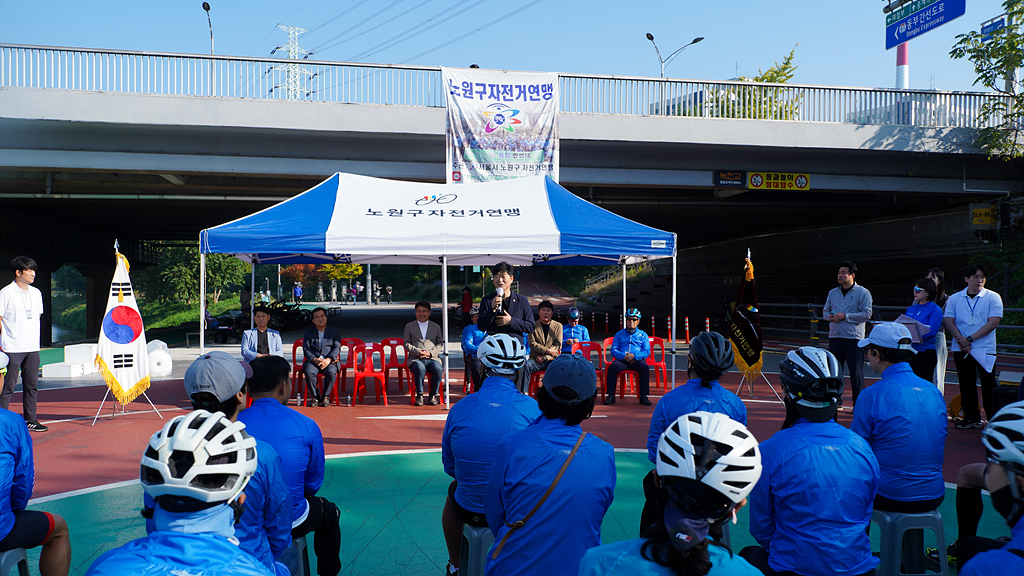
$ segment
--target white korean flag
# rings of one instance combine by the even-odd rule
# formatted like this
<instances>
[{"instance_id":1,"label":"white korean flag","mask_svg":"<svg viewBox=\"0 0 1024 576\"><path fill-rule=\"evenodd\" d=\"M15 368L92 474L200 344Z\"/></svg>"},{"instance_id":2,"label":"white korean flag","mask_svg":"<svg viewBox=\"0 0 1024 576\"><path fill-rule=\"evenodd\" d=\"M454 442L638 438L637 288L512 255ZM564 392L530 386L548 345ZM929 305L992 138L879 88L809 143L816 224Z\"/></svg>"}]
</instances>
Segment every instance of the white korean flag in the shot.
<instances>
[{"instance_id":1,"label":"white korean flag","mask_svg":"<svg viewBox=\"0 0 1024 576\"><path fill-rule=\"evenodd\" d=\"M129 403L145 391L150 385L149 363L143 322L129 277L129 264L124 256L116 252L117 266L111 285L98 343L98 352L95 362L116 400L123 405Z\"/></svg>"}]
</instances>

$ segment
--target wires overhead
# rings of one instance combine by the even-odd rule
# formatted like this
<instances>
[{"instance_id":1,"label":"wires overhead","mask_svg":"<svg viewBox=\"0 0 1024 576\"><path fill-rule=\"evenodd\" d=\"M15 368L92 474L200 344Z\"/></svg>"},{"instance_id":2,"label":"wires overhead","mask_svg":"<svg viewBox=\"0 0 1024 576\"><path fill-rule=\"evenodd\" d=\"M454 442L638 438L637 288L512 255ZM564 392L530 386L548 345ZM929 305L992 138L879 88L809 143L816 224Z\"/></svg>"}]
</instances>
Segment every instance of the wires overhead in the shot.
<instances>
[{"instance_id":1,"label":"wires overhead","mask_svg":"<svg viewBox=\"0 0 1024 576\"><path fill-rule=\"evenodd\" d=\"M359 7L367 2L369 0L358 0L347 7L340 10L320 23L306 30L306 34L314 33Z\"/></svg>"},{"instance_id":2,"label":"wires overhead","mask_svg":"<svg viewBox=\"0 0 1024 576\"><path fill-rule=\"evenodd\" d=\"M428 26L425 26L435 19L467 3L470 0L461 0L444 10L392 37L348 59L348 61L357 61L397 45L410 39L447 21L485 2L487 0L480 0L474 4Z\"/></svg>"},{"instance_id":3,"label":"wires overhead","mask_svg":"<svg viewBox=\"0 0 1024 576\"><path fill-rule=\"evenodd\" d=\"M386 25L403 16L421 7L432 0L424 0L424 1L397 15L355 35L329 45L325 45L344 34L339 35L329 40L314 48L314 51L321 51L328 50L355 39ZM380 13L379 11L375 16Z\"/></svg>"},{"instance_id":4,"label":"wires overhead","mask_svg":"<svg viewBox=\"0 0 1024 576\"><path fill-rule=\"evenodd\" d=\"M452 44L481 31L489 27L515 15L543 1L544 0L535 0L523 6L489 22L473 30L447 42L441 44L414 56L399 63L404 64Z\"/></svg>"}]
</instances>

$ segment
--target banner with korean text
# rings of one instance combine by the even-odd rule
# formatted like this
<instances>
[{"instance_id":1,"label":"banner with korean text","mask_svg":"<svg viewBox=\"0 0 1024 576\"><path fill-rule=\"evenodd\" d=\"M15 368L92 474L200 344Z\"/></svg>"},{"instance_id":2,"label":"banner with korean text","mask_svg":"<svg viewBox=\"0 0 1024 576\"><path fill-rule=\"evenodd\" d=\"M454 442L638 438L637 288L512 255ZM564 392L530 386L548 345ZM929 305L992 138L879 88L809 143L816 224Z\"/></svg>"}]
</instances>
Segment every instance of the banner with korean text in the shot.
<instances>
[{"instance_id":1,"label":"banner with korean text","mask_svg":"<svg viewBox=\"0 0 1024 576\"><path fill-rule=\"evenodd\" d=\"M447 124L446 139L447 183L471 183L514 179L526 176L547 175L557 182L559 165L558 124L559 99L557 73L509 72L443 68L442 76L447 92Z\"/></svg>"},{"instance_id":2,"label":"banner with korean text","mask_svg":"<svg viewBox=\"0 0 1024 576\"><path fill-rule=\"evenodd\" d=\"M146 340L143 323L130 279L128 262L124 256L116 252L117 265L110 287L107 305L98 342L98 351L95 361L111 392L120 404L125 405L143 393L150 386L150 373Z\"/></svg>"}]
</instances>

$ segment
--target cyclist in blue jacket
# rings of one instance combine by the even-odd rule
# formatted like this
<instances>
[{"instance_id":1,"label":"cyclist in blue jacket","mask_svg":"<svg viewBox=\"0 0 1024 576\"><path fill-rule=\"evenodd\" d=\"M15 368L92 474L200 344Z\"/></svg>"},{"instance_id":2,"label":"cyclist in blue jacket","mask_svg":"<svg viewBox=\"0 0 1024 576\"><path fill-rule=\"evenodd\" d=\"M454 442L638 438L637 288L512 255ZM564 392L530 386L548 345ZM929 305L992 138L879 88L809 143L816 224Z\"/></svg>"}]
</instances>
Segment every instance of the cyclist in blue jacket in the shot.
<instances>
[{"instance_id":1,"label":"cyclist in blue jacket","mask_svg":"<svg viewBox=\"0 0 1024 576\"><path fill-rule=\"evenodd\" d=\"M469 314L471 319L470 323L463 329L461 341L461 345L464 355L464 359L465 365L469 373L474 390L479 390L482 382L482 369L478 357L477 351L480 344L488 334L480 329L478 325L479 313L479 307L473 306L470 310Z\"/></svg>"},{"instance_id":2,"label":"cyclist in blue jacket","mask_svg":"<svg viewBox=\"0 0 1024 576\"><path fill-rule=\"evenodd\" d=\"M590 335L588 329L580 323L581 319L581 313L577 308L573 307L568 310L568 321L563 327L563 334L562 353L570 353L572 349L573 344L590 341Z\"/></svg>"},{"instance_id":3,"label":"cyclist in blue jacket","mask_svg":"<svg viewBox=\"0 0 1024 576\"><path fill-rule=\"evenodd\" d=\"M154 512L155 531L148 537L132 541L103 555L92 564L86 576L137 574L160 575L202 574L232 576L274 576L273 572L236 544L234 525L243 513L245 498L244 489L257 467L256 440L246 433L244 424L231 421L221 415L198 410L171 420L151 438L141 462L141 481L144 491L157 502Z\"/></svg>"},{"instance_id":4,"label":"cyclist in blue jacket","mask_svg":"<svg viewBox=\"0 0 1024 576\"><path fill-rule=\"evenodd\" d=\"M631 308L626 311L625 319L626 327L618 332L614 337L610 352L614 360L606 367L605 405L615 404L615 393L616 385L619 374L624 371L631 371L636 373L639 381L638 388L639 404L647 406L652 404L648 398L649 390L649 367L646 362L651 353L649 337L644 331L638 328L641 316L640 310Z\"/></svg>"},{"instance_id":5,"label":"cyclist in blue jacket","mask_svg":"<svg viewBox=\"0 0 1024 576\"><path fill-rule=\"evenodd\" d=\"M790 406L799 416L791 427L781 430L760 445L763 469L761 477L750 496L750 532L759 545L746 547L739 553L767 576L794 573L804 576L849 576L873 574L879 560L871 554L871 545L867 532L873 511L872 507L879 479L879 467L870 446L863 438L833 421L843 389L839 363L831 353L814 347L804 347L790 351L780 365L780 378Z\"/></svg>"},{"instance_id":6,"label":"cyclist in blue jacket","mask_svg":"<svg viewBox=\"0 0 1024 576\"><path fill-rule=\"evenodd\" d=\"M1006 520L1011 529L1012 539L1000 548L981 553L968 560L958 572L963 576L999 576L1024 573L1024 500L1024 401L1008 404L996 414L982 433L982 441L986 448L989 464L986 476L986 484L991 496L993 506Z\"/></svg>"}]
</instances>

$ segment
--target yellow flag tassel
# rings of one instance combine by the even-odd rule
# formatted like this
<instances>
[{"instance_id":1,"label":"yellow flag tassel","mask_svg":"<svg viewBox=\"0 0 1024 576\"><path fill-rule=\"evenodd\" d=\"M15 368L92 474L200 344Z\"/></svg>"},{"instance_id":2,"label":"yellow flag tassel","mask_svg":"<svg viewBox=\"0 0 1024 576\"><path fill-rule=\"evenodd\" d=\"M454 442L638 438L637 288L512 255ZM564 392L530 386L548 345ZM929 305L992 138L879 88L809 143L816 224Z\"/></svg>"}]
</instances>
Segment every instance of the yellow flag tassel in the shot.
<instances>
[{"instance_id":1,"label":"yellow flag tassel","mask_svg":"<svg viewBox=\"0 0 1024 576\"><path fill-rule=\"evenodd\" d=\"M730 340L733 350L735 358L735 362L737 367L743 376L748 382L752 382L761 376L763 365L763 353L759 356L758 361L751 366L747 366L745 362L741 358L740 353L734 342Z\"/></svg>"},{"instance_id":2,"label":"yellow flag tassel","mask_svg":"<svg viewBox=\"0 0 1024 576\"><path fill-rule=\"evenodd\" d=\"M108 386L115 398L120 404L125 405L131 402L149 388L150 384L150 376L148 375L133 385L129 390L125 391L104 361L98 354L95 360L95 364L103 376Z\"/></svg>"}]
</instances>

